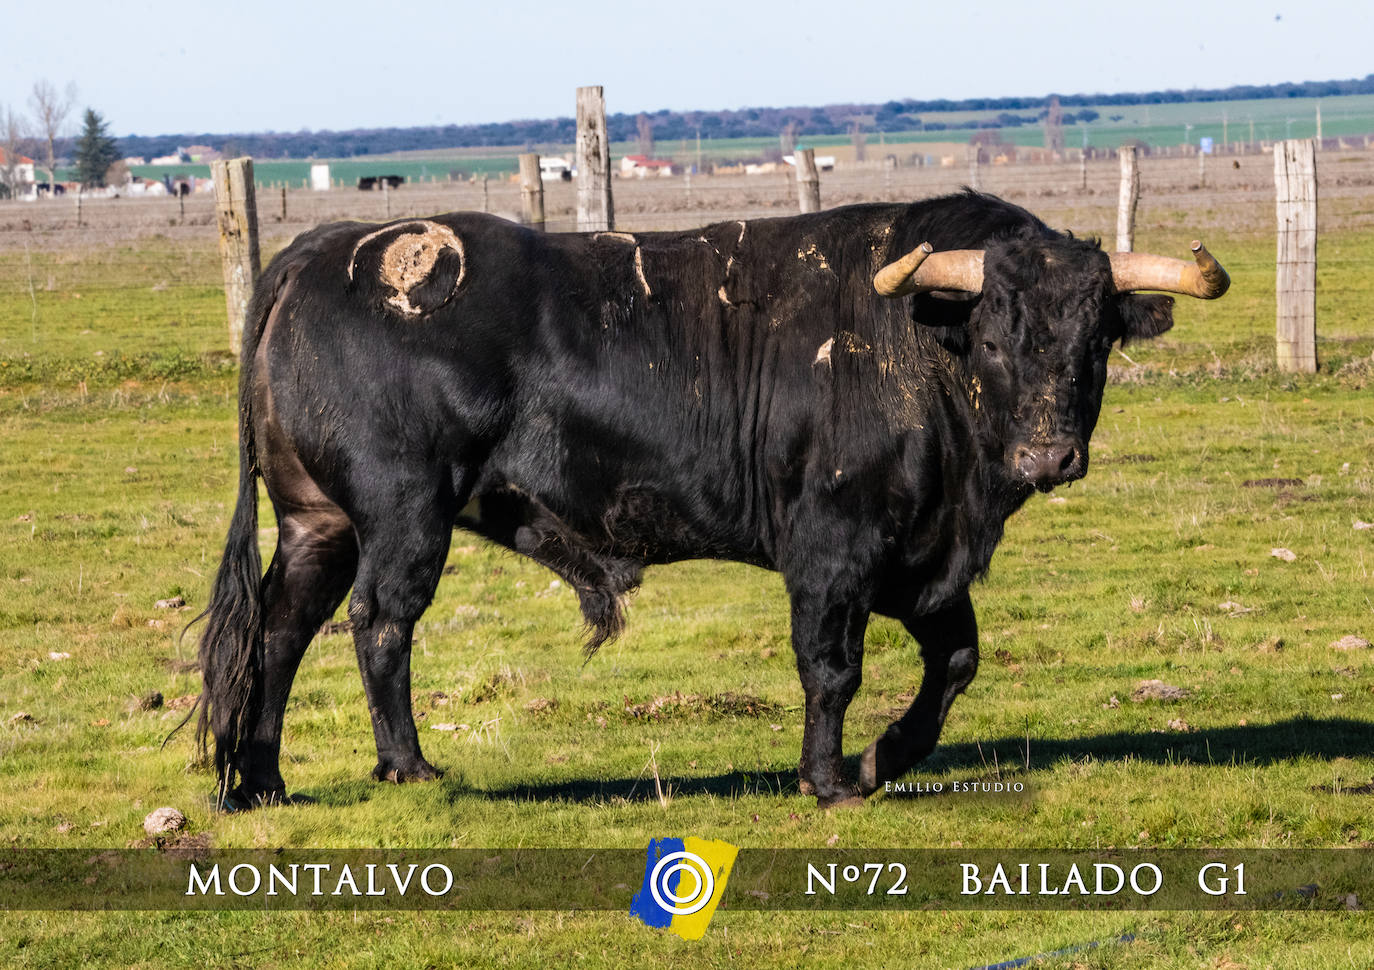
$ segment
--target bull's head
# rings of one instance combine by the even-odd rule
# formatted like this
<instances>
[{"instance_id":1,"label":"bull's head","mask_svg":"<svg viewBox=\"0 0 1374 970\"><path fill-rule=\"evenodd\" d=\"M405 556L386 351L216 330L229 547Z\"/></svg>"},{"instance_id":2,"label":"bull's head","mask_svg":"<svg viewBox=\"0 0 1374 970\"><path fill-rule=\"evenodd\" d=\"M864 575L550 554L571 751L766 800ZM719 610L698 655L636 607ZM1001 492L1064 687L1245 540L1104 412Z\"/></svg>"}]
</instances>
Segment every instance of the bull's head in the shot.
<instances>
[{"instance_id":1,"label":"bull's head","mask_svg":"<svg viewBox=\"0 0 1374 970\"><path fill-rule=\"evenodd\" d=\"M1199 242L1192 242L1193 261L1131 253L1104 254L1095 243L1058 236L996 240L983 249L934 253L927 243L880 270L873 280L878 294L895 298L911 294L960 295L972 301L959 349L967 361L969 389L989 445L1001 449L1006 471L1013 480L1045 491L1082 477L1088 468L1088 439L1096 423L1106 379L1108 357L1113 343L1157 336L1172 327L1172 297L1158 294L1142 295L1135 291L1154 290L1208 299L1220 297L1230 285L1226 272ZM931 318L944 323L948 315L933 314Z\"/></svg>"}]
</instances>

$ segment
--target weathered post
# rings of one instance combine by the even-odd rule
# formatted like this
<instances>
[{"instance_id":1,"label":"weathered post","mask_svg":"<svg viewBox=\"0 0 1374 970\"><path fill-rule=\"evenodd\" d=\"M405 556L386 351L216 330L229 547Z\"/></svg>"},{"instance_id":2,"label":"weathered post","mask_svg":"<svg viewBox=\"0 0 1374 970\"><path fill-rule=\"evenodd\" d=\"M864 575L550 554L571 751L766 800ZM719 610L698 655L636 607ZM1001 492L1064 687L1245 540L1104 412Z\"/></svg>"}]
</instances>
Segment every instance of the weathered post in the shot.
<instances>
[{"instance_id":1,"label":"weathered post","mask_svg":"<svg viewBox=\"0 0 1374 970\"><path fill-rule=\"evenodd\" d=\"M488 173L483 173L481 177L482 201L482 212L486 213L490 211L489 206Z\"/></svg>"},{"instance_id":2,"label":"weathered post","mask_svg":"<svg viewBox=\"0 0 1374 970\"><path fill-rule=\"evenodd\" d=\"M252 158L244 157L230 160L215 161L211 163L216 199L216 211L226 295L230 349L235 355L241 351L243 329L253 286L261 270L255 190Z\"/></svg>"},{"instance_id":3,"label":"weathered post","mask_svg":"<svg viewBox=\"0 0 1374 970\"><path fill-rule=\"evenodd\" d=\"M896 158L892 155L887 155L884 159L884 199L891 202L893 198L893 175L896 165Z\"/></svg>"},{"instance_id":4,"label":"weathered post","mask_svg":"<svg viewBox=\"0 0 1374 970\"><path fill-rule=\"evenodd\" d=\"M522 213L525 224L537 229L543 229L545 224L545 208L544 193L540 165L540 156L536 153L519 154L519 164L522 199Z\"/></svg>"},{"instance_id":5,"label":"weathered post","mask_svg":"<svg viewBox=\"0 0 1374 970\"><path fill-rule=\"evenodd\" d=\"M1198 157L1199 159L1198 172L1199 188L1206 188L1206 164L1207 154L1199 149Z\"/></svg>"},{"instance_id":6,"label":"weathered post","mask_svg":"<svg viewBox=\"0 0 1374 970\"><path fill-rule=\"evenodd\" d=\"M1315 147L1313 140L1290 140L1277 143L1274 148L1278 232L1276 296L1277 300L1276 356L1279 370L1292 372L1315 372L1317 365L1315 345L1315 297L1317 230L1317 193Z\"/></svg>"},{"instance_id":7,"label":"weathered post","mask_svg":"<svg viewBox=\"0 0 1374 970\"><path fill-rule=\"evenodd\" d=\"M1086 191L1087 185L1087 168L1088 152L1085 147L1080 156L1079 187L1080 191Z\"/></svg>"},{"instance_id":8,"label":"weathered post","mask_svg":"<svg viewBox=\"0 0 1374 970\"><path fill-rule=\"evenodd\" d=\"M816 212L820 210L819 176L815 164L814 149L797 149L794 154L798 192L799 210L802 213Z\"/></svg>"},{"instance_id":9,"label":"weathered post","mask_svg":"<svg viewBox=\"0 0 1374 970\"><path fill-rule=\"evenodd\" d=\"M967 150L969 170L969 186L976 191L981 190L980 161L981 150L979 145L974 144L969 146Z\"/></svg>"},{"instance_id":10,"label":"weathered post","mask_svg":"<svg viewBox=\"0 0 1374 970\"><path fill-rule=\"evenodd\" d=\"M602 86L577 87L576 104L577 231L609 231L613 229L614 221L610 174L609 138L606 128L605 100Z\"/></svg>"},{"instance_id":11,"label":"weathered post","mask_svg":"<svg viewBox=\"0 0 1374 970\"><path fill-rule=\"evenodd\" d=\"M1137 148L1133 146L1123 146L1119 149L1121 178L1120 182L1116 250L1122 252L1133 252L1133 238L1135 219L1140 193L1140 179L1137 161Z\"/></svg>"},{"instance_id":12,"label":"weathered post","mask_svg":"<svg viewBox=\"0 0 1374 970\"><path fill-rule=\"evenodd\" d=\"M280 221L284 223L287 221L287 186L283 184L280 191L280 200L281 204Z\"/></svg>"},{"instance_id":13,"label":"weathered post","mask_svg":"<svg viewBox=\"0 0 1374 970\"><path fill-rule=\"evenodd\" d=\"M390 187L390 179L386 177L382 177L382 184L385 206L385 213L388 220L391 218Z\"/></svg>"}]
</instances>

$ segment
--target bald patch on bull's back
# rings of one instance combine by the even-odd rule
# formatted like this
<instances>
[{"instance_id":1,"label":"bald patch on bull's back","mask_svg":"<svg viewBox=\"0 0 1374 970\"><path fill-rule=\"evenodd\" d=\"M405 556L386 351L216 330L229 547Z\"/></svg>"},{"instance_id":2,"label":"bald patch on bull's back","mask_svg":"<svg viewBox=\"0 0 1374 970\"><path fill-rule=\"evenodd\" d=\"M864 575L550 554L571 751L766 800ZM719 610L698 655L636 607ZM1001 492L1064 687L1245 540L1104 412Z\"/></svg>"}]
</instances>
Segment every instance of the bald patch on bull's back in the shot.
<instances>
[{"instance_id":1,"label":"bald patch on bull's back","mask_svg":"<svg viewBox=\"0 0 1374 970\"><path fill-rule=\"evenodd\" d=\"M404 316L415 317L431 314L449 301L458 290L466 274L467 262L463 242L450 227L428 220L416 220L411 222L384 227L362 237L355 245L348 266L349 279L354 280L359 271L358 258L364 247L390 233L397 234L381 251L376 270L378 279L390 293L383 302ZM457 255L456 270L450 262L443 268L435 270L446 251ZM446 285L446 279L435 279L440 274L453 277L451 285ZM414 292L423 288L423 295ZM440 283L437 287L425 284Z\"/></svg>"}]
</instances>

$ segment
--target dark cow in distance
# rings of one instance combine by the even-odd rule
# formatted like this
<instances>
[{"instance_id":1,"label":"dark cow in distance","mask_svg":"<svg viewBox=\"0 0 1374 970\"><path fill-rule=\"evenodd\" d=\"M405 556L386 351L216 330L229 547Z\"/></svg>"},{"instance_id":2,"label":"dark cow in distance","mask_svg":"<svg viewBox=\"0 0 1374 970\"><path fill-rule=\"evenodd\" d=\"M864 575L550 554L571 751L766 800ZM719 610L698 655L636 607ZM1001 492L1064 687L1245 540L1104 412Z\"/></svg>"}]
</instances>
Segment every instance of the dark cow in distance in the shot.
<instances>
[{"instance_id":1,"label":"dark cow in distance","mask_svg":"<svg viewBox=\"0 0 1374 970\"><path fill-rule=\"evenodd\" d=\"M698 557L735 560L779 570L790 596L792 640L806 700L800 786L825 806L857 799L899 776L933 749L952 701L974 677L979 652L969 585L986 571L1007 517L1031 495L1084 476L1113 343L1157 336L1172 325L1172 298L1149 289L1214 299L1229 285L1225 272L1196 242L1193 260L1103 252L1096 243L1053 231L1027 211L988 195L966 193L908 204L863 204L807 215L718 224L688 232L545 234L485 215L461 213L380 225L340 222L305 233L279 254L258 283L245 330L240 382L240 489L200 648L204 685L199 738L213 734L222 803L243 806L284 796L278 758L286 697L308 642L346 596L378 752L375 778L400 782L437 776L420 751L410 700L411 631L435 592L456 524L543 563L577 591L593 649L622 629L621 603L648 565ZM857 781L845 776L841 741L844 713L860 682L864 631L872 612L900 619L920 645L925 675L912 707L864 752ZM262 476L280 524L275 554L264 576L257 548L257 477Z\"/></svg>"}]
</instances>

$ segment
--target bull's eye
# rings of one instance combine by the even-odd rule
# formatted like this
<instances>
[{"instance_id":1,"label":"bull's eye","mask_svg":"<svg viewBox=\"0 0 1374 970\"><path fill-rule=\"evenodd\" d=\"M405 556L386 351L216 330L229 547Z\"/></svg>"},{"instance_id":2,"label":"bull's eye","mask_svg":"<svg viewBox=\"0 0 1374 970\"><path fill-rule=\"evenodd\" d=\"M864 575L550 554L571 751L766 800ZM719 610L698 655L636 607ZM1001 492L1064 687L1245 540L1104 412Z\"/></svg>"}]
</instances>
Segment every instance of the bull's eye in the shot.
<instances>
[{"instance_id":1,"label":"bull's eye","mask_svg":"<svg viewBox=\"0 0 1374 970\"><path fill-rule=\"evenodd\" d=\"M989 354L996 355L999 351L997 345L990 341L984 341L982 345L984 351Z\"/></svg>"}]
</instances>

